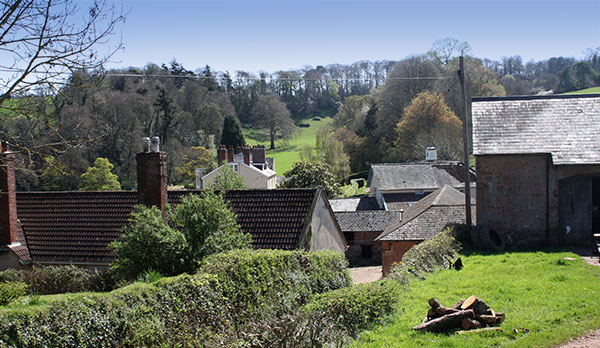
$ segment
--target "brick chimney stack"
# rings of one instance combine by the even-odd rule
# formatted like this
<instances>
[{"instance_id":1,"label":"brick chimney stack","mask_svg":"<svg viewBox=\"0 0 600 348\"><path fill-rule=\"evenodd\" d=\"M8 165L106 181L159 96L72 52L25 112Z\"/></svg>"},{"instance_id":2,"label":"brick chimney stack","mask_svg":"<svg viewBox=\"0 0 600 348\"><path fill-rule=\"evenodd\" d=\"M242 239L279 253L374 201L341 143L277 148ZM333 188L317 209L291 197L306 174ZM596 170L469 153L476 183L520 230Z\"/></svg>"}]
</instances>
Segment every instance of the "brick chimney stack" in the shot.
<instances>
[{"instance_id":1,"label":"brick chimney stack","mask_svg":"<svg viewBox=\"0 0 600 348\"><path fill-rule=\"evenodd\" d=\"M143 138L143 152L136 155L137 164L137 181L138 203L148 206L156 206L165 214L164 208L167 202L167 181L166 158L166 153L160 151L158 137L153 137L151 149L147 146L148 142L148 138Z\"/></svg>"},{"instance_id":2,"label":"brick chimney stack","mask_svg":"<svg viewBox=\"0 0 600 348\"><path fill-rule=\"evenodd\" d=\"M18 224L16 206L16 187L14 169L14 156L9 150L6 142L2 142L0 156L0 245L7 245L18 241Z\"/></svg>"},{"instance_id":3,"label":"brick chimney stack","mask_svg":"<svg viewBox=\"0 0 600 348\"><path fill-rule=\"evenodd\" d=\"M250 165L251 159L250 160L251 152L251 151L248 145L244 145L243 148L243 154L244 162L246 165Z\"/></svg>"},{"instance_id":4,"label":"brick chimney stack","mask_svg":"<svg viewBox=\"0 0 600 348\"><path fill-rule=\"evenodd\" d=\"M254 163L266 163L266 150L264 146L262 145L257 145L252 148L252 159Z\"/></svg>"},{"instance_id":5,"label":"brick chimney stack","mask_svg":"<svg viewBox=\"0 0 600 348\"><path fill-rule=\"evenodd\" d=\"M218 153L218 164L219 166L227 162L228 153L227 149L225 145L220 145L217 151Z\"/></svg>"},{"instance_id":6,"label":"brick chimney stack","mask_svg":"<svg viewBox=\"0 0 600 348\"><path fill-rule=\"evenodd\" d=\"M234 150L233 146L229 146L228 153L227 152L228 162L232 163L233 161L234 163Z\"/></svg>"}]
</instances>

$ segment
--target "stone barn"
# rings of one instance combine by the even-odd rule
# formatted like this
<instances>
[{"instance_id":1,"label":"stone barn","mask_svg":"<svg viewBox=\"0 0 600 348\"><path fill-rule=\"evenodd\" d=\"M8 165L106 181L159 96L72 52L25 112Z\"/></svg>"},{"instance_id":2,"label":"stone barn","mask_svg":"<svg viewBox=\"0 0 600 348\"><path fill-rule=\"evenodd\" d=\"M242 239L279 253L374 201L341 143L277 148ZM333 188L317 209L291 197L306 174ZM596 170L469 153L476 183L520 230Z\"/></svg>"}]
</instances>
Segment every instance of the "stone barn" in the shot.
<instances>
[{"instance_id":1,"label":"stone barn","mask_svg":"<svg viewBox=\"0 0 600 348\"><path fill-rule=\"evenodd\" d=\"M481 98L472 98L473 152L476 158L477 186L477 222L505 235L508 246L535 247L546 244L557 245L592 245L592 234L600 232L600 94L582 95L530 96Z\"/></svg>"}]
</instances>

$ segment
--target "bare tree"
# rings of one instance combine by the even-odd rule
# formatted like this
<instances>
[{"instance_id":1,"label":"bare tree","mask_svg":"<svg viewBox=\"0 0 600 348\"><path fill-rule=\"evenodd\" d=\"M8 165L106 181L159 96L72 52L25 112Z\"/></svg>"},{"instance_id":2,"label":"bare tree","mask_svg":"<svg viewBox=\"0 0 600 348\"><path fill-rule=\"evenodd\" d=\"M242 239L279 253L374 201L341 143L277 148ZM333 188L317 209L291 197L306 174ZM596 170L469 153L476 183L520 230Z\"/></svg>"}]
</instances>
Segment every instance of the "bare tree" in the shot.
<instances>
[{"instance_id":1,"label":"bare tree","mask_svg":"<svg viewBox=\"0 0 600 348\"><path fill-rule=\"evenodd\" d=\"M113 5L107 5L104 0L94 0L87 11L80 10L72 0L9 0L0 2L0 137L9 142L13 148L30 151L53 144L36 144L24 141L25 135L17 135L9 131L13 119L26 117L42 126L53 128L53 122L48 116L47 108L32 108L30 104L36 97L59 94L62 86L72 76L79 72L97 72L121 46L120 42L111 45L109 41L118 23L124 20L123 11L117 11ZM57 135L57 144L64 144L69 142L59 136L58 131L54 129ZM13 103L8 99L20 99Z\"/></svg>"}]
</instances>

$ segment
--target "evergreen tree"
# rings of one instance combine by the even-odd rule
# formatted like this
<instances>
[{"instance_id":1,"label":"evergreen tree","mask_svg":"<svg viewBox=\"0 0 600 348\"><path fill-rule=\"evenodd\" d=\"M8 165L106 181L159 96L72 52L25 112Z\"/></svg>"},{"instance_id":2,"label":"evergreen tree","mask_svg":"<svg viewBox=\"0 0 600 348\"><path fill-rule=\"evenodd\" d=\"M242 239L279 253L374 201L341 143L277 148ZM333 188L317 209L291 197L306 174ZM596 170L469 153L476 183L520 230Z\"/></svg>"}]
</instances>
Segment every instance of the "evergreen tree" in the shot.
<instances>
[{"instance_id":1,"label":"evergreen tree","mask_svg":"<svg viewBox=\"0 0 600 348\"><path fill-rule=\"evenodd\" d=\"M221 144L226 145L227 147L231 146L235 147L244 145L245 143L244 135L239 122L235 116L235 115L230 114L225 116L221 138Z\"/></svg>"}]
</instances>

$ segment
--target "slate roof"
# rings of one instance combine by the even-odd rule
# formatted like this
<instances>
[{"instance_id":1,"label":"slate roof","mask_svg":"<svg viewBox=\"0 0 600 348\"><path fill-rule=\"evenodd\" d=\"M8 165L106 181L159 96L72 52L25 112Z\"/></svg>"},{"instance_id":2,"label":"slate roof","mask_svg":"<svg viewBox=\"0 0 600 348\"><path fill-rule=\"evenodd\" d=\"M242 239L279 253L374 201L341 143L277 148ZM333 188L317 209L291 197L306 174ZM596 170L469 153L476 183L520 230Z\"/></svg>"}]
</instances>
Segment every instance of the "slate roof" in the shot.
<instances>
[{"instance_id":1,"label":"slate roof","mask_svg":"<svg viewBox=\"0 0 600 348\"><path fill-rule=\"evenodd\" d=\"M329 199L329 202L334 212L350 212L354 211L375 210L380 210L379 206L375 197L351 197L349 198L341 198Z\"/></svg>"},{"instance_id":2,"label":"slate roof","mask_svg":"<svg viewBox=\"0 0 600 348\"><path fill-rule=\"evenodd\" d=\"M464 167L462 163L458 162L448 162L439 161L435 162L401 163L394 163L372 164L369 175L367 186L376 187L379 191L394 190L434 190L440 188L445 185L449 185L453 187L460 187L464 186ZM474 183L476 178L471 170L471 182Z\"/></svg>"},{"instance_id":3,"label":"slate roof","mask_svg":"<svg viewBox=\"0 0 600 348\"><path fill-rule=\"evenodd\" d=\"M401 241L405 240L416 241L420 241L428 239L438 234L444 226L450 223L464 223L465 217L465 211L464 206L465 198L463 193L447 185L445 185L409 207L404 213L401 221L395 223L387 227L383 233L375 239L381 241ZM475 218L474 208L471 215ZM472 200L472 208L474 207L474 201Z\"/></svg>"},{"instance_id":4,"label":"slate roof","mask_svg":"<svg viewBox=\"0 0 600 348\"><path fill-rule=\"evenodd\" d=\"M94 192L17 192L17 215L21 222L26 241L33 262L48 263L80 263L103 264L111 262L114 258L106 246L118 237L120 229L128 222L129 215L137 201L137 193L133 191L96 191ZM253 238L253 247L260 248L293 249L298 248L312 209L313 201L321 193L316 189L279 189L275 190L244 190L227 192L225 197L233 211L238 215L237 220L243 231L250 233ZM201 194L200 190L168 192L169 203L178 204L183 194Z\"/></svg>"},{"instance_id":5,"label":"slate roof","mask_svg":"<svg viewBox=\"0 0 600 348\"><path fill-rule=\"evenodd\" d=\"M377 210L375 211L339 212L334 213L342 231L343 232L383 232L387 227L401 218L401 211L387 211Z\"/></svg>"},{"instance_id":6,"label":"slate roof","mask_svg":"<svg viewBox=\"0 0 600 348\"><path fill-rule=\"evenodd\" d=\"M519 97L473 98L472 103L473 135L473 151L475 155L510 154L551 153L554 165L585 164L600 164L600 94L580 95L534 96Z\"/></svg>"}]
</instances>

